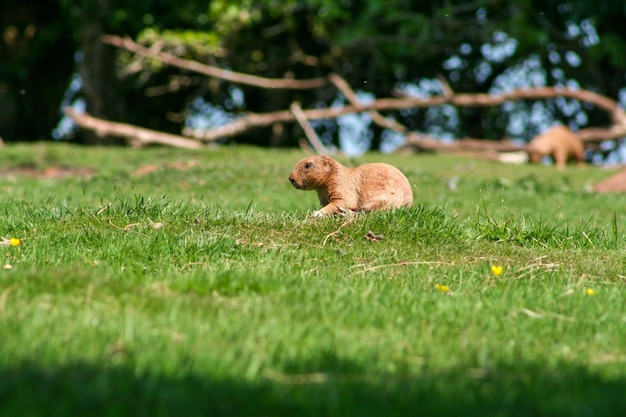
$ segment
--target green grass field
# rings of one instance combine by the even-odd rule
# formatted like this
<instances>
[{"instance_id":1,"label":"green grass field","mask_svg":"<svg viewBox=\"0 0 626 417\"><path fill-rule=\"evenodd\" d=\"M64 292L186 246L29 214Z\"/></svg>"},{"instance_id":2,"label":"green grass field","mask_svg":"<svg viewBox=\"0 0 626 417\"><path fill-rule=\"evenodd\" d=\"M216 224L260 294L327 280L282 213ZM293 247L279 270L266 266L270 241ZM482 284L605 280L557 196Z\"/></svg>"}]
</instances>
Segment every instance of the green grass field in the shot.
<instances>
[{"instance_id":1,"label":"green grass field","mask_svg":"<svg viewBox=\"0 0 626 417\"><path fill-rule=\"evenodd\" d=\"M307 217L318 206L315 193L293 190L286 177L303 152L225 146L200 152L169 149L83 148L57 143L0 147L0 237L21 239L21 245L0 245L0 401L0 416L597 416L626 416L626 196L593 194L590 187L613 172L596 166L559 172L548 166L516 166L443 155L366 155L352 159L338 157L346 165L377 161L392 163L404 171L414 187L415 207L394 212L320 219ZM491 266L502 267L502 274L494 275ZM366 239L369 231L383 239Z\"/></svg>"}]
</instances>

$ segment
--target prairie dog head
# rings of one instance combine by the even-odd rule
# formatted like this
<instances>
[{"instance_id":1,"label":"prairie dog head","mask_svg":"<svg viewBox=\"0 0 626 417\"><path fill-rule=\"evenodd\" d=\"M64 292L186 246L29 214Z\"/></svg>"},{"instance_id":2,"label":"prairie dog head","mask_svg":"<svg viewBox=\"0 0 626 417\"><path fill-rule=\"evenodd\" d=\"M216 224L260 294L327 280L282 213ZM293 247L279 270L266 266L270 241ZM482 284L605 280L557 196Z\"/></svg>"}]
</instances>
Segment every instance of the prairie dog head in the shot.
<instances>
[{"instance_id":1,"label":"prairie dog head","mask_svg":"<svg viewBox=\"0 0 626 417\"><path fill-rule=\"evenodd\" d=\"M289 176L289 180L294 187L300 190L313 190L323 188L327 185L329 178L335 170L336 162L331 158L327 156L312 156L300 160L296 164L294 168Z\"/></svg>"}]
</instances>

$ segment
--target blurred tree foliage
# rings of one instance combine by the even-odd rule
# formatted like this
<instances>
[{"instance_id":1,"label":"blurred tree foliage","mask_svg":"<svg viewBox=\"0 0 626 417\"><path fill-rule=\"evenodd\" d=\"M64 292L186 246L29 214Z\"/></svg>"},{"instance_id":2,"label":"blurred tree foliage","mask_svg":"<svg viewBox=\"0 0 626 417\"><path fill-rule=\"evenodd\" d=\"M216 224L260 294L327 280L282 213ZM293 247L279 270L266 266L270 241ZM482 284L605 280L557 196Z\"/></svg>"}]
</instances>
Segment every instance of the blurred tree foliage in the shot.
<instances>
[{"instance_id":1,"label":"blurred tree foliage","mask_svg":"<svg viewBox=\"0 0 626 417\"><path fill-rule=\"evenodd\" d=\"M73 55L76 48L71 46L74 42L71 31L67 30L69 18L55 1L43 3L25 0L4 0L0 17L0 108L0 136L9 141L16 135L16 139L40 137L48 132L58 117L57 110L69 77L73 70ZM47 126L47 131L42 130L42 125ZM46 120L41 125L37 122Z\"/></svg>"},{"instance_id":2,"label":"blurred tree foliage","mask_svg":"<svg viewBox=\"0 0 626 417\"><path fill-rule=\"evenodd\" d=\"M269 91L246 86L237 87L150 61L98 44L99 33L126 34L147 45L158 43L164 49L181 57L267 77L311 78L337 71L356 89L380 97L390 95L395 88L418 86L420 93L440 93L433 77L441 73L455 90L466 92L496 92L508 88L537 85L566 85L594 90L614 98L625 95L626 2L620 0L437 0L427 1L387 0L236 0L129 2L118 0L63 0L47 6L33 0L4 0L9 3L0 20L3 41L0 45L0 97L8 97L16 115L13 125L0 115L0 135L17 139L46 137L55 122L63 91L76 67L82 76L88 111L95 115L177 133L199 103L218 106L231 113L247 111L262 112L287 108L294 99L306 107L332 104L338 97L333 87L312 91ZM454 136L501 137L508 129L511 113L529 112L534 103L519 103L506 108L466 108L451 118L444 112L415 111L393 114L402 122L419 131L430 125L446 125ZM606 115L580 105L555 100L547 105L557 119L591 125L606 124ZM238 139L262 145L293 145L298 137L291 131L276 129ZM516 129L525 137L536 133L528 115L529 125ZM376 133L371 147L377 147L380 134Z\"/></svg>"},{"instance_id":3,"label":"blurred tree foliage","mask_svg":"<svg viewBox=\"0 0 626 417\"><path fill-rule=\"evenodd\" d=\"M0 135L4 140L37 140L50 137L51 131L60 118L60 107L73 74L77 72L81 75L83 86L81 94L87 99L87 110L98 116L161 127L166 126L161 119L169 104L184 106L184 102L159 103L146 99L143 89L146 84L136 80L121 80L116 70L117 51L100 43L99 34L106 33L135 36L147 27L158 29L170 27L182 27L198 31L207 29L202 17L207 15L207 2L164 0L156 3L147 1L131 2L120 0L60 0L45 2L34 0L3 0L0 18ZM155 84L168 77L168 69L164 68L161 74L155 74L150 83ZM91 138L81 138L87 142Z\"/></svg>"}]
</instances>

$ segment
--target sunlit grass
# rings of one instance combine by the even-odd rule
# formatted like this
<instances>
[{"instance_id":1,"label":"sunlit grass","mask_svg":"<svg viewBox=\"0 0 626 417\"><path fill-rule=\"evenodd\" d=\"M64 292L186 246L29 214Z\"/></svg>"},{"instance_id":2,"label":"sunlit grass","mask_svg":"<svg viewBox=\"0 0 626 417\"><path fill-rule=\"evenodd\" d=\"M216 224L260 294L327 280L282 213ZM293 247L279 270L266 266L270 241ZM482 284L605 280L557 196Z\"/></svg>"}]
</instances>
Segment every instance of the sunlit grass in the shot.
<instances>
[{"instance_id":1,"label":"sunlit grass","mask_svg":"<svg viewBox=\"0 0 626 417\"><path fill-rule=\"evenodd\" d=\"M285 177L302 153L237 147L194 152L158 148L141 150L76 148L65 145L4 147L0 162L4 168L31 167L37 174L3 174L0 183L0 253L7 268L0 270L0 415L472 415L553 415L557 416L618 415L626 405L626 393L625 237L624 196L590 193L588 183L611 174L599 169L555 171L544 167L515 167L446 156L364 155L358 163L383 160L401 167L415 188L416 202L409 210L313 220L307 216L317 205L315 194L294 190ZM56 178L44 175L47 167L88 167L90 174Z\"/></svg>"}]
</instances>

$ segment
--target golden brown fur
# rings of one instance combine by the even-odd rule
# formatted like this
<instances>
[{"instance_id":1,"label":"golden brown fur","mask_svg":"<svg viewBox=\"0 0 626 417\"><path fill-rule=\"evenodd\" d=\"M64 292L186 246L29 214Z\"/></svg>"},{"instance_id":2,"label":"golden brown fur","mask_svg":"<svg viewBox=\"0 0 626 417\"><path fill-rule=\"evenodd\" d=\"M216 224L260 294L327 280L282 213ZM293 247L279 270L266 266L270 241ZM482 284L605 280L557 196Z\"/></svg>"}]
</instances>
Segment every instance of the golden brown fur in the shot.
<instances>
[{"instance_id":1,"label":"golden brown fur","mask_svg":"<svg viewBox=\"0 0 626 417\"><path fill-rule=\"evenodd\" d=\"M396 168L390 165L382 163L372 163L353 168L349 168L327 156L313 156L302 159L298 162L288 178L295 188L302 190L316 190L320 202L323 207L312 214L318 216L361 211L368 212L374 210L387 210L412 205L413 197L411 187L406 177Z\"/></svg>"},{"instance_id":2,"label":"golden brown fur","mask_svg":"<svg viewBox=\"0 0 626 417\"><path fill-rule=\"evenodd\" d=\"M576 161L580 167L584 162L584 148L581 140L568 128L562 125L558 125L548 129L548 130L532 139L527 148L530 162L536 163L540 162L543 157L548 156L552 157L557 168L562 170L569 161Z\"/></svg>"}]
</instances>

